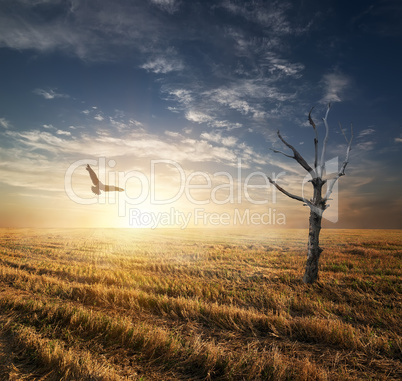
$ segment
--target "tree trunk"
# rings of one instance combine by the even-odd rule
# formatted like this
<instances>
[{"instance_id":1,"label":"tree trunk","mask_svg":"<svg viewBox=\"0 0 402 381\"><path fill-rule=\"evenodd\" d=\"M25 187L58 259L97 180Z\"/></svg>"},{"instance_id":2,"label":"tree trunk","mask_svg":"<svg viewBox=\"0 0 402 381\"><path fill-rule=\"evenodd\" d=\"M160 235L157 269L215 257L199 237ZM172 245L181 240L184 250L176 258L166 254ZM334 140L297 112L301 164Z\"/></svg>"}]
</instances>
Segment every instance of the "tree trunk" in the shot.
<instances>
[{"instance_id":1,"label":"tree trunk","mask_svg":"<svg viewBox=\"0 0 402 381\"><path fill-rule=\"evenodd\" d=\"M309 224L308 254L305 273L303 279L304 283L311 284L315 282L318 278L318 274L319 258L322 251L319 245L319 236L321 228L322 213L317 213L311 209L310 213Z\"/></svg>"},{"instance_id":2,"label":"tree trunk","mask_svg":"<svg viewBox=\"0 0 402 381\"><path fill-rule=\"evenodd\" d=\"M315 151L314 160L314 165L312 168L295 148L284 139L278 129L277 134L282 143L293 152L293 156L272 148L273 152L278 153L295 160L308 172L311 177L309 181L313 186L313 199L307 200L304 196L304 191L301 197L289 192L277 184L277 182L268 177L269 182L278 190L290 198L301 202L310 208L308 249L308 254L305 272L302 280L309 285L318 280L319 260L322 250L319 245L319 236L321 228L322 213L330 206L326 204L333 190L335 184L341 176L345 175L345 169L348 163L353 136L353 130L351 125L351 136L349 142L341 127L341 130L348 144L346 152L346 158L336 175L323 180L323 177L326 173L325 162L325 155L329 132L329 127L327 121L328 114L330 109L330 104L328 104L327 111L323 120L325 127L325 135L322 148L320 163L318 159L318 132L315 124L311 117L312 108L308 116L308 120L315 132L316 136L314 140ZM326 183L326 189L325 196L322 198L322 189Z\"/></svg>"}]
</instances>

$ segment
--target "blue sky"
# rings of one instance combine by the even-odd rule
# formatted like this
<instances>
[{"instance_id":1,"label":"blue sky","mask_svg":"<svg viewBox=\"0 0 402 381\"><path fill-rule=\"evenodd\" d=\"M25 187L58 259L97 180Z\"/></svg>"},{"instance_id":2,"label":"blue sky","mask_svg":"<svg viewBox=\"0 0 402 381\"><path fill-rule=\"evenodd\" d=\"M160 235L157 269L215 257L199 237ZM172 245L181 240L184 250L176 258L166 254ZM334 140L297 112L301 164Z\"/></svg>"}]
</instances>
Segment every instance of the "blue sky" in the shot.
<instances>
[{"instance_id":1,"label":"blue sky","mask_svg":"<svg viewBox=\"0 0 402 381\"><path fill-rule=\"evenodd\" d=\"M187 176L196 171L212 174L225 171L235 176L239 159L244 169L240 183L254 170L270 174L287 171L283 184L298 192L298 185L305 174L292 160L272 152L270 148L283 149L275 134L278 129L308 160L312 160L314 133L306 118L311 107L322 139L324 133L321 119L328 103L332 104L329 120L331 128L327 157L343 160L346 145L338 124L349 133L350 122L354 127L354 142L346 176L339 181L339 219L327 227L402 228L401 170L402 122L400 114L402 3L396 0L372 1L186 1L182 0L112 1L5 0L0 3L0 158L1 226L127 226L127 216L117 216L114 201L91 205L78 205L65 194L65 174L71 164L79 160L104 158L114 161L113 171L124 173L135 170L150 176L150 160L173 160L181 166ZM286 227L306 227L308 212L296 201L279 196L274 208L286 215ZM178 180L174 167L166 165L158 176L158 190L173 193ZM84 198L91 198L89 177L82 165L73 175L74 190ZM264 211L273 205L218 205L211 203L205 208L230 213L235 207ZM173 206L178 210L191 210L192 204L183 199ZM150 205L149 200L137 207L155 212L164 208ZM136 182L125 184L132 197L136 194ZM264 197L262 188L255 188L256 197ZM255 185L263 180L255 176ZM215 176L218 185L222 178Z\"/></svg>"}]
</instances>

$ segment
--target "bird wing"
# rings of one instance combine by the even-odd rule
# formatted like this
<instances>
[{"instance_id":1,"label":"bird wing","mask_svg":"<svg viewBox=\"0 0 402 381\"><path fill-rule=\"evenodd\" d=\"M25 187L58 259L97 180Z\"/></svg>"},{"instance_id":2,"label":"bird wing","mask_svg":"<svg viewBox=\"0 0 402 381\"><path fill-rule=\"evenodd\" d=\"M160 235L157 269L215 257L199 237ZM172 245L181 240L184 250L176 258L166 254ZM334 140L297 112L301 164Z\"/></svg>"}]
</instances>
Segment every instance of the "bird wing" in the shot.
<instances>
[{"instance_id":1,"label":"bird wing","mask_svg":"<svg viewBox=\"0 0 402 381\"><path fill-rule=\"evenodd\" d=\"M102 194L101 193L99 189L99 187L93 186L92 185L91 189L94 194L98 195Z\"/></svg>"},{"instance_id":2,"label":"bird wing","mask_svg":"<svg viewBox=\"0 0 402 381\"><path fill-rule=\"evenodd\" d=\"M103 187L102 190L106 192L113 191L117 191L121 192L125 190L123 189L115 186L109 185L103 185L102 183Z\"/></svg>"},{"instance_id":3,"label":"bird wing","mask_svg":"<svg viewBox=\"0 0 402 381\"><path fill-rule=\"evenodd\" d=\"M99 185L99 180L97 176L90 166L88 165L87 165L86 169L89 173L91 179L94 185L97 186Z\"/></svg>"},{"instance_id":4,"label":"bird wing","mask_svg":"<svg viewBox=\"0 0 402 381\"><path fill-rule=\"evenodd\" d=\"M93 193L94 193L98 195L102 194L100 192L101 190L106 192L113 191L117 191L121 192L125 190L124 189L114 186L106 185L104 184L100 181L95 173L89 165L87 165L86 170L88 170L89 174L94 185L94 186L90 188L92 189Z\"/></svg>"}]
</instances>

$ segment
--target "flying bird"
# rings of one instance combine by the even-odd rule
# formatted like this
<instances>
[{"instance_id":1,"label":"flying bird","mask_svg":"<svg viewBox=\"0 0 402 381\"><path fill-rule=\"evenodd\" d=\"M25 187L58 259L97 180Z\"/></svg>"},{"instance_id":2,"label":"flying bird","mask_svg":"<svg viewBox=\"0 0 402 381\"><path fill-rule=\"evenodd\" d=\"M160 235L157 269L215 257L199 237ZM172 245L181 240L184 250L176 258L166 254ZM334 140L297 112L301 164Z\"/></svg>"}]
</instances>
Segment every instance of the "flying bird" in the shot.
<instances>
[{"instance_id":1,"label":"flying bird","mask_svg":"<svg viewBox=\"0 0 402 381\"><path fill-rule=\"evenodd\" d=\"M94 186L91 187L93 193L97 195L101 195L101 190L105 192L116 191L122 192L124 189L114 186L110 185L106 185L101 182L93 170L88 164L86 168L86 169L89 173L91 179L94 185Z\"/></svg>"}]
</instances>

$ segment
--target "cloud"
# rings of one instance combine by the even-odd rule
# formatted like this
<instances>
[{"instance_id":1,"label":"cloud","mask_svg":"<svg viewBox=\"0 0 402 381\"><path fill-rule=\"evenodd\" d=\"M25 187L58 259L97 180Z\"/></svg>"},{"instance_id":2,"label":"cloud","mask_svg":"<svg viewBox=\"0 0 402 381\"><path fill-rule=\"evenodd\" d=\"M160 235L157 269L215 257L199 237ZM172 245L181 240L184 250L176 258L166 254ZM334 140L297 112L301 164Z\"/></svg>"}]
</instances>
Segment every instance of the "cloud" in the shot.
<instances>
[{"instance_id":1,"label":"cloud","mask_svg":"<svg viewBox=\"0 0 402 381\"><path fill-rule=\"evenodd\" d=\"M6 129L7 129L13 126L11 124L8 120L4 118L0 118L0 126Z\"/></svg>"},{"instance_id":2,"label":"cloud","mask_svg":"<svg viewBox=\"0 0 402 381\"><path fill-rule=\"evenodd\" d=\"M370 151L374 148L375 142L371 141L367 141L365 142L361 142L357 144L357 149L359 150L366 151Z\"/></svg>"},{"instance_id":3,"label":"cloud","mask_svg":"<svg viewBox=\"0 0 402 381\"><path fill-rule=\"evenodd\" d=\"M166 130L164 135L148 133L139 122L131 120L117 120L109 118L112 124L116 124L118 135L116 136L114 130L106 130L96 129L96 134L88 134L88 129L75 129L75 136L71 138L71 132L53 127L42 130L19 131L7 130L3 134L14 141L13 145L29 155L41 155L47 158L52 158L69 162L74 159L86 157L119 157L122 161L132 162L133 158L140 159L169 159L181 163L221 163L232 167L236 165L237 158L241 158L244 165L249 168L252 163L262 165L269 162L276 163L267 156L261 156L244 142L240 142L238 137L224 134L223 130L201 133L198 138L190 138L188 134L193 131L188 128L183 129L184 135L179 132ZM212 120L202 115L194 113L194 120ZM138 123L136 129L128 128Z\"/></svg>"},{"instance_id":4,"label":"cloud","mask_svg":"<svg viewBox=\"0 0 402 381\"><path fill-rule=\"evenodd\" d=\"M56 133L58 135L62 135L71 136L71 132L62 130L57 130Z\"/></svg>"},{"instance_id":5,"label":"cloud","mask_svg":"<svg viewBox=\"0 0 402 381\"><path fill-rule=\"evenodd\" d=\"M362 138L373 134L375 133L375 130L371 128L369 128L364 130L363 130L359 133L358 138Z\"/></svg>"},{"instance_id":6,"label":"cloud","mask_svg":"<svg viewBox=\"0 0 402 381\"><path fill-rule=\"evenodd\" d=\"M48 100L58 98L69 98L69 95L64 94L60 93L57 93L53 90L52 89L48 90L37 88L38 89L34 89L33 92L34 93L43 97Z\"/></svg>"},{"instance_id":7,"label":"cloud","mask_svg":"<svg viewBox=\"0 0 402 381\"><path fill-rule=\"evenodd\" d=\"M98 121L103 121L104 119L104 117L102 115L98 114L95 116L94 115L94 119Z\"/></svg>"},{"instance_id":8,"label":"cloud","mask_svg":"<svg viewBox=\"0 0 402 381\"><path fill-rule=\"evenodd\" d=\"M275 37L282 37L294 35L301 35L309 31L316 16L309 13L307 18L302 16L299 11L292 15L292 9L294 5L289 1L277 1L267 2L259 0L248 0L242 1L224 0L221 6L230 12L244 18L248 21L259 25L269 32L270 40L275 40Z\"/></svg>"},{"instance_id":9,"label":"cloud","mask_svg":"<svg viewBox=\"0 0 402 381\"><path fill-rule=\"evenodd\" d=\"M278 57L271 52L269 52L266 56L267 65L268 69L271 74L279 74L279 77L283 75L287 77L301 78L301 73L305 67L302 63L292 63L285 59Z\"/></svg>"},{"instance_id":10,"label":"cloud","mask_svg":"<svg viewBox=\"0 0 402 381\"><path fill-rule=\"evenodd\" d=\"M128 124L122 121L116 120L115 118L109 117L109 120L112 126L116 128L117 130L121 132L129 127ZM103 121L103 116L102 119Z\"/></svg>"},{"instance_id":11,"label":"cloud","mask_svg":"<svg viewBox=\"0 0 402 381\"><path fill-rule=\"evenodd\" d=\"M176 139L172 141L165 141L160 136L146 133L142 130L129 131L121 137L113 137L109 133L103 134L101 130L96 136L89 136L84 133L76 139L70 139L66 140L62 136L67 135L68 131L58 130L55 135L45 131L32 130L21 132L8 131L8 136L13 138L17 143L33 152L39 151L57 155L59 158L62 153L65 157L74 156L117 157L131 157L155 159L171 159L179 162L184 161L197 162L214 161L212 162L231 161L235 162L236 154L225 147L215 147L204 140L190 139L174 133L168 134L171 137Z\"/></svg>"},{"instance_id":12,"label":"cloud","mask_svg":"<svg viewBox=\"0 0 402 381\"><path fill-rule=\"evenodd\" d=\"M180 88L178 89L164 89L166 90L164 91L168 93L168 97L167 100L173 100L178 102L183 105L187 106L191 104L194 101L191 90Z\"/></svg>"},{"instance_id":13,"label":"cloud","mask_svg":"<svg viewBox=\"0 0 402 381\"><path fill-rule=\"evenodd\" d=\"M212 98L219 103L229 106L229 107L238 111L242 114L248 114L251 112L257 112L257 109L249 104L249 102L243 99L242 95L230 89L218 89L213 92Z\"/></svg>"},{"instance_id":14,"label":"cloud","mask_svg":"<svg viewBox=\"0 0 402 381\"><path fill-rule=\"evenodd\" d=\"M63 143L62 139L46 131L32 130L30 131L17 132L13 131L7 131L6 135L15 139L19 143L25 146L45 151L54 153L58 152L60 147Z\"/></svg>"},{"instance_id":15,"label":"cloud","mask_svg":"<svg viewBox=\"0 0 402 381\"><path fill-rule=\"evenodd\" d=\"M218 132L214 133L203 132L200 136L202 138L222 145L231 147L236 145L238 141L238 139L237 138L233 136L223 137L221 133Z\"/></svg>"},{"instance_id":16,"label":"cloud","mask_svg":"<svg viewBox=\"0 0 402 381\"><path fill-rule=\"evenodd\" d=\"M165 57L159 57L157 58L149 61L141 66L140 67L148 71L155 72L153 73L160 74L165 74L174 71L181 71L184 67L184 66L181 61L169 59Z\"/></svg>"},{"instance_id":17,"label":"cloud","mask_svg":"<svg viewBox=\"0 0 402 381\"><path fill-rule=\"evenodd\" d=\"M397 137L393 140L397 143L402 143L402 137Z\"/></svg>"},{"instance_id":18,"label":"cloud","mask_svg":"<svg viewBox=\"0 0 402 381\"><path fill-rule=\"evenodd\" d=\"M286 2L278 3L274 2L270 4L266 4L261 2L255 2L253 7L250 7L250 3L248 1L240 2L235 2L227 0L222 3L222 7L223 7L232 13L239 15L250 21L261 25L269 29L273 32L279 34L289 34L293 32L292 28L285 15L285 11L289 6Z\"/></svg>"},{"instance_id":19,"label":"cloud","mask_svg":"<svg viewBox=\"0 0 402 381\"><path fill-rule=\"evenodd\" d=\"M358 142L356 146L357 149L363 151L370 151L375 148L374 147L376 143L374 140L369 140L371 139L373 134L375 134L375 130L372 128L368 128L361 131L360 132L357 137L358 141Z\"/></svg>"},{"instance_id":20,"label":"cloud","mask_svg":"<svg viewBox=\"0 0 402 381\"><path fill-rule=\"evenodd\" d=\"M224 105L239 112L244 115L250 115L253 119L260 120L266 117L266 102L269 101L284 102L294 99L295 94L289 93L284 93L280 91L271 83L265 80L255 79L247 79L234 81L229 86L225 86L210 90L204 92L204 95L209 97L213 104L219 104Z\"/></svg>"},{"instance_id":21,"label":"cloud","mask_svg":"<svg viewBox=\"0 0 402 381\"><path fill-rule=\"evenodd\" d=\"M180 2L176 0L149 0L151 3L157 6L161 9L171 14L175 13L179 8Z\"/></svg>"},{"instance_id":22,"label":"cloud","mask_svg":"<svg viewBox=\"0 0 402 381\"><path fill-rule=\"evenodd\" d=\"M34 21L34 18L29 15L28 7L23 7L25 12L21 12L20 18L10 12L7 18L3 12L4 16L0 16L0 37L0 46L5 46L20 50L33 48L39 51L47 51L73 43L70 38L72 37L68 29L60 24L49 23L45 24L40 24Z\"/></svg>"},{"instance_id":23,"label":"cloud","mask_svg":"<svg viewBox=\"0 0 402 381\"><path fill-rule=\"evenodd\" d=\"M191 110L187 112L185 116L187 120L201 124L201 123L205 123L213 121L214 118L211 116L204 113L200 111L192 110Z\"/></svg>"},{"instance_id":24,"label":"cloud","mask_svg":"<svg viewBox=\"0 0 402 381\"><path fill-rule=\"evenodd\" d=\"M321 103L340 102L343 100L345 92L351 85L351 81L349 77L343 74L339 73L331 73L323 75L322 82L324 86L325 93L321 100Z\"/></svg>"},{"instance_id":25,"label":"cloud","mask_svg":"<svg viewBox=\"0 0 402 381\"><path fill-rule=\"evenodd\" d=\"M210 124L211 126L217 128L225 129L227 131L243 127L244 126L240 123L236 122L232 122L225 120L215 120L211 123Z\"/></svg>"},{"instance_id":26,"label":"cloud","mask_svg":"<svg viewBox=\"0 0 402 381\"><path fill-rule=\"evenodd\" d=\"M169 130L165 131L165 135L172 137L180 137L181 135L180 133L172 131L167 131Z\"/></svg>"},{"instance_id":27,"label":"cloud","mask_svg":"<svg viewBox=\"0 0 402 381\"><path fill-rule=\"evenodd\" d=\"M150 0L146 3L122 1L110 2L89 0L85 2L75 2L71 7L64 7L59 2L50 17L43 9L24 3L23 10L11 7L9 22L2 26L0 17L0 46L3 37L5 46L21 49L35 49L41 51L61 51L66 54L72 54L86 61L100 61L127 60L144 69L157 74L169 74L162 79L158 78L164 100L175 104L167 104L165 108L174 113L181 113L190 121L228 130L241 127L249 122L260 123L272 115L271 110L280 108L277 104L294 101L300 86L291 84L289 80L302 78L304 67L302 63L281 57L277 48L282 46L286 37L300 32L299 23L291 21L292 7L291 2L275 2L268 4L261 1L240 2L224 1L219 5L215 5L212 13L209 5L203 5L211 18L194 17L201 6L186 7L187 16L193 21L189 24L184 18L172 17L156 10L154 6L170 13L179 12L182 2L170 0ZM248 23L233 22L223 26L221 16L226 11L232 14L230 19L237 20L234 14L260 26L262 34L257 36L247 27ZM45 99L53 99L60 95L55 90L40 90ZM217 26L216 34L204 28L212 24ZM242 115L233 123L233 109ZM21 45L16 36L20 36L27 42ZM189 59L189 46L196 56ZM90 115L93 110L88 107L83 113ZM211 51L204 50L201 46L209 46ZM243 123L239 118L250 120ZM280 81L288 80L285 86ZM233 66L225 63L234 62Z\"/></svg>"},{"instance_id":28,"label":"cloud","mask_svg":"<svg viewBox=\"0 0 402 381\"><path fill-rule=\"evenodd\" d=\"M138 121L133 119L129 119L128 123L133 126L137 127L141 127L142 129L143 125L142 123Z\"/></svg>"},{"instance_id":29,"label":"cloud","mask_svg":"<svg viewBox=\"0 0 402 381\"><path fill-rule=\"evenodd\" d=\"M166 47L167 25L159 19L166 16L154 11L154 7L150 7L144 2L116 1L112 3L106 1L90 0L83 2L74 1L68 6L66 2L52 2L52 12L49 12L49 5L20 0L0 2L0 47L7 47L19 50L33 49L40 52L60 51L65 54L73 55L85 61L114 61L117 57L121 58L141 54L151 51L163 51ZM154 0L153 4L170 13L176 12L180 2L164 0Z\"/></svg>"},{"instance_id":30,"label":"cloud","mask_svg":"<svg viewBox=\"0 0 402 381\"><path fill-rule=\"evenodd\" d=\"M232 122L225 120L219 120L215 117L207 114L203 112L191 109L185 113L185 118L188 120L200 124L204 123L211 127L216 128L224 129L228 131L238 128L242 127L242 124L237 122Z\"/></svg>"}]
</instances>

